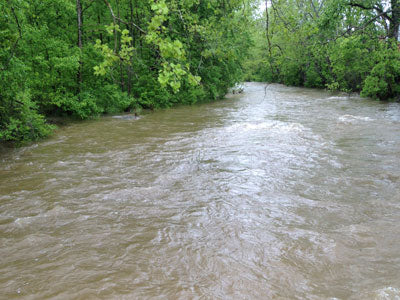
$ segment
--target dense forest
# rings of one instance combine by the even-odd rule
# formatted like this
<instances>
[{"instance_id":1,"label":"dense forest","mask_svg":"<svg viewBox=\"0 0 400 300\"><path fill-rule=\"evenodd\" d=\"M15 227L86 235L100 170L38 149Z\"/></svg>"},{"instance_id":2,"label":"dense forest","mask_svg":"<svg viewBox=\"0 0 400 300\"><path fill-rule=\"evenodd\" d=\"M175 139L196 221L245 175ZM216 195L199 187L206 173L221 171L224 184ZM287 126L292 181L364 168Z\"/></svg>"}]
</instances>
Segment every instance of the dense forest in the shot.
<instances>
[{"instance_id":1,"label":"dense forest","mask_svg":"<svg viewBox=\"0 0 400 300\"><path fill-rule=\"evenodd\" d=\"M246 80L277 82L289 85L323 88L348 92L359 92L363 96L384 100L395 99L399 100L400 92L400 49L398 41L400 20L400 0L385 1L371 0L267 0L264 17L257 22L257 29L253 30L252 38L256 43L256 47L252 48L252 59L246 61Z\"/></svg>"},{"instance_id":2,"label":"dense forest","mask_svg":"<svg viewBox=\"0 0 400 300\"><path fill-rule=\"evenodd\" d=\"M292 85L359 92L364 96L380 99L396 99L400 94L400 55L398 44L400 17L400 1L348 0L146 0L8 0L0 2L0 140L21 142L35 140L49 135L54 127L51 121L54 117L68 117L84 119L103 114L170 107L177 104L191 104L201 101L209 101L223 96L228 88L243 80L276 82Z\"/></svg>"},{"instance_id":3,"label":"dense forest","mask_svg":"<svg viewBox=\"0 0 400 300\"><path fill-rule=\"evenodd\" d=\"M53 116L63 116L84 119L106 113L170 107L177 103L190 104L200 101L216 99L224 95L228 88L241 79L241 65L251 44L249 39L253 12L256 4L251 1L235 0L76 0L8 0L0 2L0 140L21 141L34 140L48 135L54 127L47 122Z\"/></svg>"}]
</instances>

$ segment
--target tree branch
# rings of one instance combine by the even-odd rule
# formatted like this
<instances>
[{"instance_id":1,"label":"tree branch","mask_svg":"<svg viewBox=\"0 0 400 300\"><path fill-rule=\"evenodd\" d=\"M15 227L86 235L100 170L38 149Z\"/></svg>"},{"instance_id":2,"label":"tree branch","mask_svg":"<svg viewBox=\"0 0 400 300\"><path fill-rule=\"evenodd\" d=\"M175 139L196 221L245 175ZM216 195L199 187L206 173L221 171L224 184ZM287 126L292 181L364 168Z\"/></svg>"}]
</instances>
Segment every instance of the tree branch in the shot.
<instances>
[{"instance_id":1,"label":"tree branch","mask_svg":"<svg viewBox=\"0 0 400 300\"><path fill-rule=\"evenodd\" d=\"M90 7L91 7L95 0L91 0L90 2L86 7L82 8L82 13Z\"/></svg>"},{"instance_id":2,"label":"tree branch","mask_svg":"<svg viewBox=\"0 0 400 300\"><path fill-rule=\"evenodd\" d=\"M142 32L146 34L146 31L145 31L136 24L132 22L128 22L123 20L115 15L112 8L110 4L107 0L103 0L105 4L106 4L109 9L111 14L115 24L117 20L126 25L132 25Z\"/></svg>"},{"instance_id":3,"label":"tree branch","mask_svg":"<svg viewBox=\"0 0 400 300\"><path fill-rule=\"evenodd\" d=\"M22 30L20 25L19 20L15 12L15 11L14 7L10 4L10 0L7 0L8 4L9 4L14 18L17 25L18 31L18 37L11 48L11 53L5 64L4 68L1 68L2 71L6 70L10 62L14 56L20 39L22 39Z\"/></svg>"},{"instance_id":4,"label":"tree branch","mask_svg":"<svg viewBox=\"0 0 400 300\"><path fill-rule=\"evenodd\" d=\"M352 7L357 7L366 10L376 10L380 17L382 16L388 20L391 21L391 17L388 14L389 11L383 11L383 9L377 5L375 5L371 7L366 6L362 4L353 2L349 2L348 5L350 5Z\"/></svg>"},{"instance_id":5,"label":"tree branch","mask_svg":"<svg viewBox=\"0 0 400 300\"><path fill-rule=\"evenodd\" d=\"M387 11L377 15L373 18L369 20L361 26L359 27L352 27L340 34L333 39L335 42L338 38L343 37L350 33L365 29L368 25L374 22L379 18L383 16L382 15L387 13L391 11L390 10L388 11ZM321 43L323 44L327 44L331 42L333 40Z\"/></svg>"}]
</instances>

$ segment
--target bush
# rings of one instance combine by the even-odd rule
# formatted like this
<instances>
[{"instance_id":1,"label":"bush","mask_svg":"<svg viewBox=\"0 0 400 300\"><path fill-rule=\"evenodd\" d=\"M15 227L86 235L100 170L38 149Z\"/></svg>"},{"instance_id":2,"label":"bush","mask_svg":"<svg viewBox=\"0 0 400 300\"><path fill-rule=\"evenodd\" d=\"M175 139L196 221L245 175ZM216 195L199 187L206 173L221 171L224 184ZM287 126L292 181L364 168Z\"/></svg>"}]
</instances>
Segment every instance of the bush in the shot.
<instances>
[{"instance_id":1,"label":"bush","mask_svg":"<svg viewBox=\"0 0 400 300\"><path fill-rule=\"evenodd\" d=\"M376 64L364 81L361 95L365 97L371 97L375 99L380 99L384 100L394 98L400 94L400 54L396 46L397 45L389 46L384 45L380 50L375 53Z\"/></svg>"},{"instance_id":2,"label":"bush","mask_svg":"<svg viewBox=\"0 0 400 300\"><path fill-rule=\"evenodd\" d=\"M51 133L54 128L54 126L47 124L43 115L39 114L37 111L36 105L30 100L30 96L28 92L20 92L13 101L7 103L9 107L5 107L5 101L0 107L0 141L15 141L20 144L29 141L37 140L47 136Z\"/></svg>"}]
</instances>

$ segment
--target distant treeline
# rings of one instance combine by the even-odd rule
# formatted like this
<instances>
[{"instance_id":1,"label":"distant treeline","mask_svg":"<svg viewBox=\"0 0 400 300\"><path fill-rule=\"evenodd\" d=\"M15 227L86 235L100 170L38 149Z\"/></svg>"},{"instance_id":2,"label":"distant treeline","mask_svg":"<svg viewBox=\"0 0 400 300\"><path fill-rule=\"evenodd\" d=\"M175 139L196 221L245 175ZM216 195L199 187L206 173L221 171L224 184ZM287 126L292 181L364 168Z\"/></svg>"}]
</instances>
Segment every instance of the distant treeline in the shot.
<instances>
[{"instance_id":1,"label":"distant treeline","mask_svg":"<svg viewBox=\"0 0 400 300\"><path fill-rule=\"evenodd\" d=\"M255 4L249 0L47 0L5 0L0 3L0 141L15 141L19 142L34 140L48 135L54 127L46 121L53 116L67 116L83 119L107 113L169 107L179 103L186 104L215 99L225 94L228 88L241 80L242 64L251 44L250 40Z\"/></svg>"},{"instance_id":2,"label":"distant treeline","mask_svg":"<svg viewBox=\"0 0 400 300\"><path fill-rule=\"evenodd\" d=\"M362 96L370 97L383 100L395 99L399 100L400 94L400 54L398 41L400 20L400 0L379 1L375 0L267 0L263 18L258 19L257 29L253 31L253 38L258 46L253 48L252 55L255 59L246 61L247 79L251 80L277 82L289 85L324 88L349 92L360 92Z\"/></svg>"}]
</instances>

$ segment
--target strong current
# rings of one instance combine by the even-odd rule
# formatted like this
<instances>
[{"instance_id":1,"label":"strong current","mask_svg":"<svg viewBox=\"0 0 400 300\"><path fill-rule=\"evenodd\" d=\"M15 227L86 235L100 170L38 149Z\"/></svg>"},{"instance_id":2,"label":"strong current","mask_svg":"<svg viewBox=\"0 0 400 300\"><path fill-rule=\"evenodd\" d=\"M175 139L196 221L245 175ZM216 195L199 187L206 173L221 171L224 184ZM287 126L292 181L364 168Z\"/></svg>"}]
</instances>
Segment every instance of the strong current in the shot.
<instances>
[{"instance_id":1,"label":"strong current","mask_svg":"<svg viewBox=\"0 0 400 300\"><path fill-rule=\"evenodd\" d=\"M380 102L348 95L272 84L246 83L243 94L229 95L223 100L211 103L165 110L143 115L140 119L125 117L107 117L60 128L52 138L30 146L1 152L0 158L0 299L400 299L400 104Z\"/></svg>"}]
</instances>

